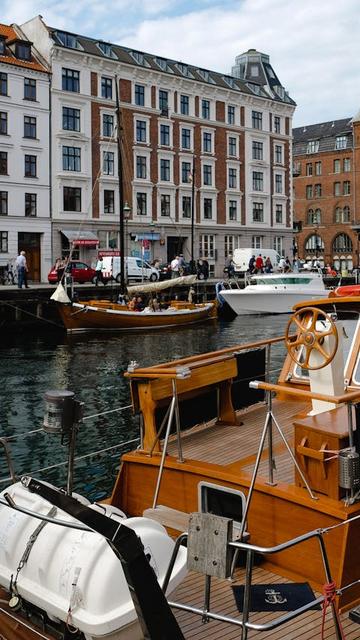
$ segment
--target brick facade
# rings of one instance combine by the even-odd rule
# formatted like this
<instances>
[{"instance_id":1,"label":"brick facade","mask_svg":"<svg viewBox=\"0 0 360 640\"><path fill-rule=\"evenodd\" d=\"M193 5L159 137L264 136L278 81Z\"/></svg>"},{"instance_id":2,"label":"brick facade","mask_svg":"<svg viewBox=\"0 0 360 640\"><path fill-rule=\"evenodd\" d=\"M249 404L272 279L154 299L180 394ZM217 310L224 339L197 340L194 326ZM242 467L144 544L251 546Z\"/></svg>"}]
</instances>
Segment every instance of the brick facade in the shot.
<instances>
[{"instance_id":1,"label":"brick facade","mask_svg":"<svg viewBox=\"0 0 360 640\"><path fill-rule=\"evenodd\" d=\"M349 119L301 128L294 130L294 151L293 155L294 169L294 221L301 224L301 231L297 236L298 255L307 260L317 257L323 265L330 264L340 271L348 271L359 264L359 243L356 228L360 223L360 216L357 210L357 202L360 192L360 179L359 175L360 163L359 145L360 141L360 122Z\"/></svg>"}]
</instances>

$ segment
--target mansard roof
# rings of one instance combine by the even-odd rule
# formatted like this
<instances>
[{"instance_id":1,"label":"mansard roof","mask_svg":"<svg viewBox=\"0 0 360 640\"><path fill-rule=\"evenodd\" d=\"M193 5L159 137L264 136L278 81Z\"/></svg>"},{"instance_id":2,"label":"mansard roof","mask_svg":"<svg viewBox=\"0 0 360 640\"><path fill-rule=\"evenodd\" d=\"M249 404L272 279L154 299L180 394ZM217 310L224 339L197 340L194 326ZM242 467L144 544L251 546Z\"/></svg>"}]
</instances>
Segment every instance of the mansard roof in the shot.
<instances>
[{"instance_id":1,"label":"mansard roof","mask_svg":"<svg viewBox=\"0 0 360 640\"><path fill-rule=\"evenodd\" d=\"M137 67L144 68L203 83L259 97L276 102L285 103L295 107L295 103L285 92L283 97L276 94L270 96L260 83L246 81L229 74L225 74L211 70L201 68L195 65L140 51L128 47L106 42L85 36L63 31L52 27L47 28L56 45L61 47L79 51L103 58L107 58ZM107 49L108 55L103 51Z\"/></svg>"},{"instance_id":2,"label":"mansard roof","mask_svg":"<svg viewBox=\"0 0 360 640\"><path fill-rule=\"evenodd\" d=\"M345 149L351 148L353 143L352 126L352 117L343 119L314 124L293 128L293 155L306 155L309 142L319 142L317 152L331 151L336 148L336 139L342 136L347 137L347 143Z\"/></svg>"},{"instance_id":3,"label":"mansard roof","mask_svg":"<svg viewBox=\"0 0 360 640\"><path fill-rule=\"evenodd\" d=\"M10 64L16 66L43 72L48 73L48 69L38 61L34 54L32 43L24 39L18 35L13 27L11 26L0 23L0 39L5 42L5 49L4 54L0 54L0 64L3 63ZM31 48L31 60L26 60L16 57L10 46L16 42L28 44Z\"/></svg>"}]
</instances>

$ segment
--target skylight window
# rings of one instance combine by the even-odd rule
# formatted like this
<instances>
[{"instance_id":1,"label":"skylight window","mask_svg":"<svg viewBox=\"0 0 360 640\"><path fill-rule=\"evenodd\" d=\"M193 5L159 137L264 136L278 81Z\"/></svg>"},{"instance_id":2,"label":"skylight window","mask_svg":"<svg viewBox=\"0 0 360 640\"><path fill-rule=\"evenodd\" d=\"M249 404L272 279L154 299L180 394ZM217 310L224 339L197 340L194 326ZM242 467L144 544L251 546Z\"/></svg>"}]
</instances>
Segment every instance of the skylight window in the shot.
<instances>
[{"instance_id":1,"label":"skylight window","mask_svg":"<svg viewBox=\"0 0 360 640\"><path fill-rule=\"evenodd\" d=\"M112 45L108 43L104 42L98 42L97 45L100 50L105 56L110 58L117 59L117 57L112 48Z\"/></svg>"},{"instance_id":2,"label":"skylight window","mask_svg":"<svg viewBox=\"0 0 360 640\"><path fill-rule=\"evenodd\" d=\"M80 49L81 47L77 39L77 37L72 34L66 33L67 32L56 31L56 36L59 42L64 46L70 48L76 49Z\"/></svg>"}]
</instances>

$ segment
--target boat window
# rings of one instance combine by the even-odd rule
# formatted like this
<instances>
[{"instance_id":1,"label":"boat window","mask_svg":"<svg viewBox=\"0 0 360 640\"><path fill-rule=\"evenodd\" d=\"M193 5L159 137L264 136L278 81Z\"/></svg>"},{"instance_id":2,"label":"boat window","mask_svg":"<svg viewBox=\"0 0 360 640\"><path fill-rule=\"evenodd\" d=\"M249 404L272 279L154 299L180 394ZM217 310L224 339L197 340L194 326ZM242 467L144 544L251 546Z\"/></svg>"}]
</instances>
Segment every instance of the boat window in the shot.
<instances>
[{"instance_id":1,"label":"boat window","mask_svg":"<svg viewBox=\"0 0 360 640\"><path fill-rule=\"evenodd\" d=\"M348 361L352 348L354 341L355 332L359 322L358 317L354 318L354 314L352 312L351 317L341 319L342 327L343 358L344 362L344 372L347 367ZM308 380L309 376L309 371L303 368L298 365L295 365L293 370L292 377L305 380L304 379ZM360 384L360 364L358 361L357 370L359 371L358 376L358 380L357 384Z\"/></svg>"},{"instance_id":2,"label":"boat window","mask_svg":"<svg viewBox=\"0 0 360 640\"><path fill-rule=\"evenodd\" d=\"M281 284L286 285L294 284L301 285L310 284L314 279L310 277L286 277L264 278L257 278L259 277L250 279L250 284L272 285L272 286Z\"/></svg>"}]
</instances>

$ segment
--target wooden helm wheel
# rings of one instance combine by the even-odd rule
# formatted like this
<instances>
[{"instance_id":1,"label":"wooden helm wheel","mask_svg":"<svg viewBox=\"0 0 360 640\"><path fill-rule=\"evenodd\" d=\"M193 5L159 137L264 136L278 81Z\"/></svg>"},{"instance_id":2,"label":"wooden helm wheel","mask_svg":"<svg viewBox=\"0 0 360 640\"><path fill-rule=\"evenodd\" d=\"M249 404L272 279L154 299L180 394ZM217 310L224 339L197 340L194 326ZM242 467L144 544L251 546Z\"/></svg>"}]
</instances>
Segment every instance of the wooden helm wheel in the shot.
<instances>
[{"instance_id":1,"label":"wooden helm wheel","mask_svg":"<svg viewBox=\"0 0 360 640\"><path fill-rule=\"evenodd\" d=\"M322 310L314 307L308 307L299 310L292 315L287 325L285 333L285 344L288 352L293 361L302 368L308 370L318 370L328 365L334 359L338 345L338 332L333 319ZM309 364L310 357L313 351L319 353L322 357L322 361L318 366L313 366ZM329 329L322 331L316 330L316 323L319 321L325 321L330 324ZM324 337L333 335L334 343L330 350L324 347ZM296 334L290 332L294 329L294 324L296 329Z\"/></svg>"}]
</instances>

